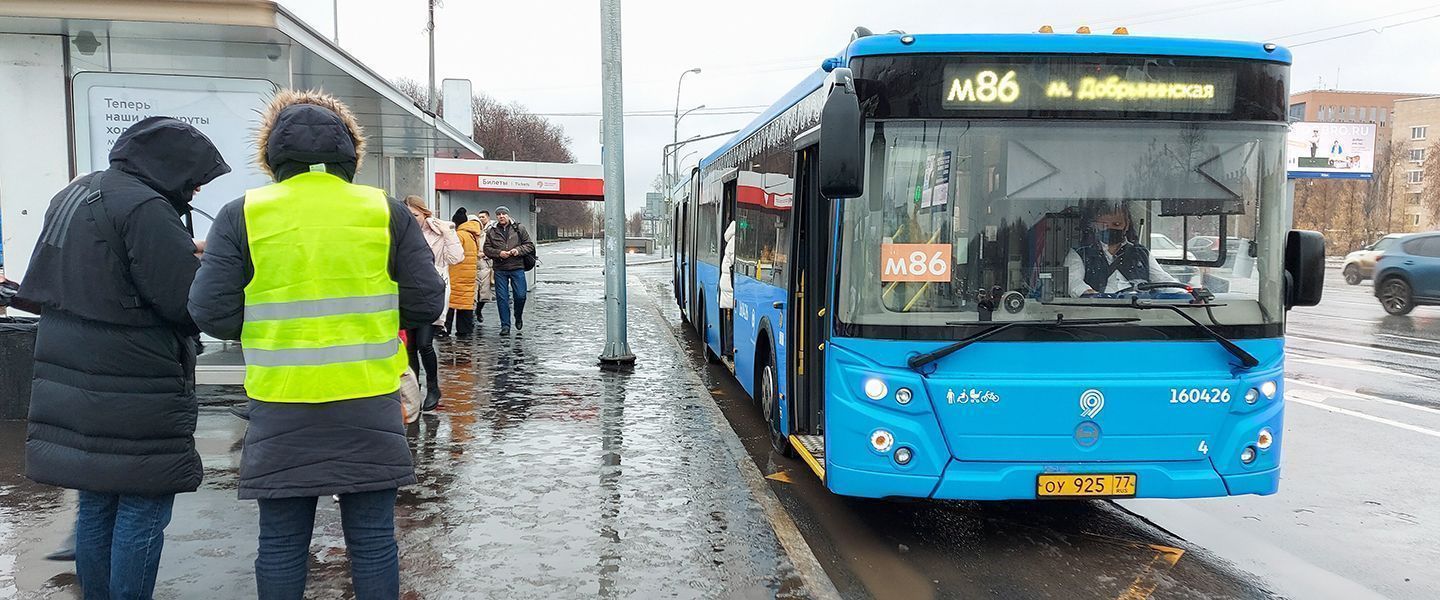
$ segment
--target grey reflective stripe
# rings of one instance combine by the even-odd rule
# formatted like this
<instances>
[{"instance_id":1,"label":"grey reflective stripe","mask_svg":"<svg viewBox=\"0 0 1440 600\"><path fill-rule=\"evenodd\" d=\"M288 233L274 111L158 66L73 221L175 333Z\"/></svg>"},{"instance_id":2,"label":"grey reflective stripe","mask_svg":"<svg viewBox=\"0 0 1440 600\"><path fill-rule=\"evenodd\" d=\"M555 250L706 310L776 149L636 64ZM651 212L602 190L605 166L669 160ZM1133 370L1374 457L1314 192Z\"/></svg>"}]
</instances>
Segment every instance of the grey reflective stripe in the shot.
<instances>
[{"instance_id":1,"label":"grey reflective stripe","mask_svg":"<svg viewBox=\"0 0 1440 600\"><path fill-rule=\"evenodd\" d=\"M398 309L398 294L387 294L376 296L341 298L247 305L244 310L244 318L247 322L273 320L323 317L352 314L375 313Z\"/></svg>"},{"instance_id":2,"label":"grey reflective stripe","mask_svg":"<svg viewBox=\"0 0 1440 600\"><path fill-rule=\"evenodd\" d=\"M317 348L306 348L271 350L244 348L243 353L247 366L270 367L305 366L318 366L350 362L391 358L400 351L400 342L397 338L386 342Z\"/></svg>"}]
</instances>

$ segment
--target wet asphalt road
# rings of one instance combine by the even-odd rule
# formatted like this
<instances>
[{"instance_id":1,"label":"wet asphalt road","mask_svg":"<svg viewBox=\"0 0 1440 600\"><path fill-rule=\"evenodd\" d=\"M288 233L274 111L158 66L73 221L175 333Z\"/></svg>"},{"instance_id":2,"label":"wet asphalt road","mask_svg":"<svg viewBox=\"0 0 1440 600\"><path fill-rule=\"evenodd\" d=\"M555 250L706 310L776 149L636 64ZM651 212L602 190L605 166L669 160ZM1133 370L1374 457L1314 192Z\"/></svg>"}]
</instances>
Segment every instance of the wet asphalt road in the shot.
<instances>
[{"instance_id":1,"label":"wet asphalt road","mask_svg":"<svg viewBox=\"0 0 1440 600\"><path fill-rule=\"evenodd\" d=\"M1378 598L1440 599L1440 505L1440 393L1440 307L1420 307L1406 317L1391 317L1381 310L1368 281L1358 286L1345 285L1336 268L1328 271L1325 298L1319 307L1293 309L1287 329L1287 407L1281 490L1274 496L1168 502L1128 500L1120 504L1260 576L1278 591L1297 598Z\"/></svg>"},{"instance_id":2,"label":"wet asphalt road","mask_svg":"<svg viewBox=\"0 0 1440 600\"><path fill-rule=\"evenodd\" d=\"M572 256L542 245L543 268L530 302L523 336L500 338L493 304L475 341L441 341L444 404L408 430L420 483L401 489L396 513L403 596L406 600L500 598L787 598L805 595L805 588L738 468L746 457L727 445L728 427L677 352L666 325L642 289L631 294L632 310L645 309L649 317L630 320L630 345L642 359L628 375L600 370L596 362L604 343L603 289L598 260L577 246ZM178 495L161 562L156 597L164 599L255 598L253 566L257 531L256 503L236 499L236 471L246 424L218 405L202 406L195 438L207 471L200 491ZM72 564L41 560L65 536L73 522L74 495L23 478L23 421L0 423L0 598L80 598ZM307 598L353 598L336 503L322 497L316 521Z\"/></svg>"},{"instance_id":3,"label":"wet asphalt road","mask_svg":"<svg viewBox=\"0 0 1440 600\"><path fill-rule=\"evenodd\" d=\"M1440 553L1433 542L1440 530L1440 410L1440 308L1419 308L1408 317L1388 317L1371 295L1369 284L1348 287L1332 268L1322 305L1292 311L1288 331L1287 415L1281 491L1278 495L1211 499L1047 502L898 502L849 499L831 495L801 462L773 455L758 411L723 369L702 360L697 339L669 305L664 312L675 334L687 343L693 367L704 372L713 394L762 471L794 482L769 482L842 594L851 598L1060 598L1095 599L1186 598L1440 598ZM669 289L668 269L641 273L658 294Z\"/></svg>"},{"instance_id":4,"label":"wet asphalt road","mask_svg":"<svg viewBox=\"0 0 1440 600\"><path fill-rule=\"evenodd\" d=\"M1291 313L1283 483L1279 495L1180 501L898 502L841 498L828 493L802 463L772 455L757 411L729 375L700 359L696 338L680 325L669 294L669 266L632 266L631 344L641 359L637 374L620 378L593 368L602 338L597 259L586 242L550 247L526 338L503 343L446 344L448 406L411 431L422 482L403 493L398 513L406 598L597 597L783 598L808 596L792 563L716 440L725 424L704 416L705 386L761 473L786 480L766 482L843 598L1416 598L1440 598L1437 497L1440 448L1440 308L1420 308L1409 317L1386 317L1365 286L1347 287L1332 270L1324 304ZM212 407L203 409L197 441L208 468L205 488L178 500L161 573L160 598L253 598L254 504L234 500L233 480L243 423ZM64 534L74 497L24 480L18 474L23 423L0 423L0 597L78 598L70 565L39 560ZM317 598L350 598L337 513L324 501L317 522L311 592ZM689 352L675 357L664 336L676 338ZM684 383L698 372L702 387Z\"/></svg>"}]
</instances>

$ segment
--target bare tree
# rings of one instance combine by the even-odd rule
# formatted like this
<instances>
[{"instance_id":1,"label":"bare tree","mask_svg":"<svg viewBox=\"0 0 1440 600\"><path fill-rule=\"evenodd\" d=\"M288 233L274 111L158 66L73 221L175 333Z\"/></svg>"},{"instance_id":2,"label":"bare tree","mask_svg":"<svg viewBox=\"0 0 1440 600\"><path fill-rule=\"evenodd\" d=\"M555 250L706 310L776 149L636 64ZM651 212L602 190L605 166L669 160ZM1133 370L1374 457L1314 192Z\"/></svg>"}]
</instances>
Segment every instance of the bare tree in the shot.
<instances>
[{"instance_id":1,"label":"bare tree","mask_svg":"<svg viewBox=\"0 0 1440 600\"><path fill-rule=\"evenodd\" d=\"M1420 226L1427 228L1434 228L1440 221L1440 187L1436 181L1440 176L1440 143L1435 143L1425 150L1425 157L1422 167L1421 202L1424 209L1423 213L1427 221Z\"/></svg>"},{"instance_id":2,"label":"bare tree","mask_svg":"<svg viewBox=\"0 0 1440 600\"><path fill-rule=\"evenodd\" d=\"M571 141L560 126L530 112L523 105L516 103L503 104L483 94L476 94L472 101L475 117L474 140L486 149L487 157L497 160L518 160L544 162L572 163L576 160L569 148Z\"/></svg>"},{"instance_id":3,"label":"bare tree","mask_svg":"<svg viewBox=\"0 0 1440 600\"><path fill-rule=\"evenodd\" d=\"M1370 189L1371 201L1367 203L1367 215L1372 216L1371 231L1368 241L1372 241L1386 234L1405 230L1406 226L1405 216L1406 198L1400 190L1408 151L1408 143L1397 141L1377 149Z\"/></svg>"},{"instance_id":4,"label":"bare tree","mask_svg":"<svg viewBox=\"0 0 1440 600\"><path fill-rule=\"evenodd\" d=\"M638 211L629 214L626 223L626 228L627 234L631 237L638 237L642 235L644 221L642 213Z\"/></svg>"},{"instance_id":5,"label":"bare tree","mask_svg":"<svg viewBox=\"0 0 1440 600\"><path fill-rule=\"evenodd\" d=\"M416 105L424 110L428 110L430 93L425 84L416 81L408 78L396 78L390 82L399 91L412 100Z\"/></svg>"},{"instance_id":6,"label":"bare tree","mask_svg":"<svg viewBox=\"0 0 1440 600\"><path fill-rule=\"evenodd\" d=\"M539 220L545 224L554 227L560 237L581 237L587 235L591 225L591 202L582 200L558 199L537 199L537 206L540 210Z\"/></svg>"},{"instance_id":7,"label":"bare tree","mask_svg":"<svg viewBox=\"0 0 1440 600\"><path fill-rule=\"evenodd\" d=\"M472 96L474 120L472 138L486 150L487 158L494 160L516 160L546 162L572 163L576 160L569 148L571 141L560 126L532 113L520 103L503 103L483 93L477 93ZM420 107L428 106L429 92L424 84L405 78L397 78L391 83Z\"/></svg>"}]
</instances>

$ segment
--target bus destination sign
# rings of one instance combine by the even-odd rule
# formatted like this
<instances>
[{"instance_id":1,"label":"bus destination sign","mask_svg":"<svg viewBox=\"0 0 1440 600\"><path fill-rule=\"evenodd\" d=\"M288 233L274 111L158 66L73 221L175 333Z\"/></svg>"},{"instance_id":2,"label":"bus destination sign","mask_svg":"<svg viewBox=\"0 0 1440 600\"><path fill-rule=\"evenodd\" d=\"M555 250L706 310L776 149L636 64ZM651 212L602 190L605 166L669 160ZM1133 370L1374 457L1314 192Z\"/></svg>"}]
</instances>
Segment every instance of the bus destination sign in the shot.
<instances>
[{"instance_id":1,"label":"bus destination sign","mask_svg":"<svg viewBox=\"0 0 1440 600\"><path fill-rule=\"evenodd\" d=\"M1009 64L950 64L943 69L942 106L949 110L1094 111L1126 111L1180 113L1225 113L1232 110L1235 96L1235 75L1219 70L1148 65L1084 64L1068 62L1029 62Z\"/></svg>"}]
</instances>

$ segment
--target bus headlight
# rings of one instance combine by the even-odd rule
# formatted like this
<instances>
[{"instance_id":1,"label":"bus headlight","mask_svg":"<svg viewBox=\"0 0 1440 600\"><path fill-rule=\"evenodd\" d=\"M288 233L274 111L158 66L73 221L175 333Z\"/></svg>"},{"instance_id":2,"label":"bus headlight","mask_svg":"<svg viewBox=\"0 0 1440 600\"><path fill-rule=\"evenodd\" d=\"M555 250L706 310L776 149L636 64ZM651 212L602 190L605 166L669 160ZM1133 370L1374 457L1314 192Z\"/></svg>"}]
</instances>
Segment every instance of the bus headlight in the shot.
<instances>
[{"instance_id":1,"label":"bus headlight","mask_svg":"<svg viewBox=\"0 0 1440 600\"><path fill-rule=\"evenodd\" d=\"M1272 446L1273 442L1273 435L1269 427L1261 429L1257 436L1256 446L1261 450L1266 450Z\"/></svg>"},{"instance_id":2,"label":"bus headlight","mask_svg":"<svg viewBox=\"0 0 1440 600\"><path fill-rule=\"evenodd\" d=\"M907 405L912 401L913 395L910 389L906 388L899 388L895 394L895 398L898 403L902 405Z\"/></svg>"},{"instance_id":3,"label":"bus headlight","mask_svg":"<svg viewBox=\"0 0 1440 600\"><path fill-rule=\"evenodd\" d=\"M875 450L882 453L888 452L893 445L894 439L892 434L886 430L881 429L873 431L870 437L870 442Z\"/></svg>"},{"instance_id":4,"label":"bus headlight","mask_svg":"<svg viewBox=\"0 0 1440 600\"><path fill-rule=\"evenodd\" d=\"M1245 394L1244 399L1247 404L1255 404L1259 397L1261 392L1254 388L1250 388Z\"/></svg>"},{"instance_id":5,"label":"bus headlight","mask_svg":"<svg viewBox=\"0 0 1440 600\"><path fill-rule=\"evenodd\" d=\"M1278 390L1278 387L1275 381L1267 381L1261 384L1260 389L1261 393L1268 399L1273 399Z\"/></svg>"},{"instance_id":6,"label":"bus headlight","mask_svg":"<svg viewBox=\"0 0 1440 600\"><path fill-rule=\"evenodd\" d=\"M899 447L894 453L894 459L898 465L907 465L913 458L913 451L907 447Z\"/></svg>"},{"instance_id":7,"label":"bus headlight","mask_svg":"<svg viewBox=\"0 0 1440 600\"><path fill-rule=\"evenodd\" d=\"M1255 447L1247 446L1242 451L1240 455L1240 460L1247 465L1253 463L1256 457Z\"/></svg>"},{"instance_id":8,"label":"bus headlight","mask_svg":"<svg viewBox=\"0 0 1440 600\"><path fill-rule=\"evenodd\" d=\"M884 382L875 378L870 378L864 384L864 392L867 397L873 400L879 400L885 397L888 393L888 389Z\"/></svg>"}]
</instances>

